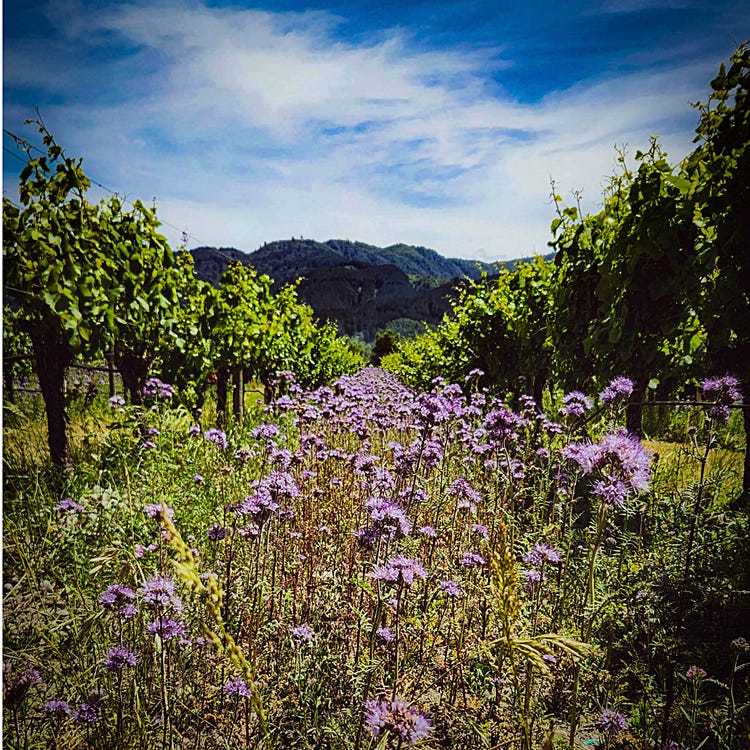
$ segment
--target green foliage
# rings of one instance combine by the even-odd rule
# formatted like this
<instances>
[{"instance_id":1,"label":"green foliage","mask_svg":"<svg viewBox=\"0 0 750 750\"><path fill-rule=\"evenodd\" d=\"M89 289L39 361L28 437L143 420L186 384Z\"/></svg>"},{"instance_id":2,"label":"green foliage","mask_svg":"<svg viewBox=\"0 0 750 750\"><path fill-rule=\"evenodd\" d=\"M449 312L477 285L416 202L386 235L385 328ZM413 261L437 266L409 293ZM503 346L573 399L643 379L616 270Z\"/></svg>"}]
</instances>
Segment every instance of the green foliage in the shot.
<instances>
[{"instance_id":1,"label":"green foliage","mask_svg":"<svg viewBox=\"0 0 750 750\"><path fill-rule=\"evenodd\" d=\"M549 372L552 350L548 333L551 310L550 283L551 278L550 267L541 257L529 263L519 265L512 271L505 270L495 279L484 278L464 284L449 314L438 328L409 340L400 341L396 353L382 357L382 366L399 374L412 386L426 387L433 378L439 376L455 382L462 382L465 374L479 368L484 374L482 382L499 390L519 392L528 387L539 398Z\"/></svg>"}]
</instances>

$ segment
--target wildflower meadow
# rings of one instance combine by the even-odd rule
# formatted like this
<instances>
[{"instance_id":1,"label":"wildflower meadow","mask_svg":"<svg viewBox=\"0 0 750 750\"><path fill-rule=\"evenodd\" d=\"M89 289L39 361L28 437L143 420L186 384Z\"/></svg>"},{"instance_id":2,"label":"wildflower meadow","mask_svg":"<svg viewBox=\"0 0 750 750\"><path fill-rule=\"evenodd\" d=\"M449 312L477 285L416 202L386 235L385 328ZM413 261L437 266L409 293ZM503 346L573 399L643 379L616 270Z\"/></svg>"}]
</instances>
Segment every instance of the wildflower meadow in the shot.
<instances>
[{"instance_id":1,"label":"wildflower meadow","mask_svg":"<svg viewBox=\"0 0 750 750\"><path fill-rule=\"evenodd\" d=\"M728 376L704 382L705 406L690 410L683 444L642 442L621 426L633 383L619 376L598 394L569 393L544 408L527 395L507 404L478 386L478 372L456 385L437 379L426 392L413 391L383 369L367 368L315 390L303 389L289 372L280 374L272 402L251 404L243 421L220 428L202 423L176 401L171 385L150 380L141 406L102 396L80 416L74 442L83 461L62 480L32 457L39 407L31 397L6 414L4 534L4 745L9 748L522 748L742 748L748 743L747 541L748 515L730 506L739 481L740 453L724 448L736 432L737 381Z\"/></svg>"}]
</instances>

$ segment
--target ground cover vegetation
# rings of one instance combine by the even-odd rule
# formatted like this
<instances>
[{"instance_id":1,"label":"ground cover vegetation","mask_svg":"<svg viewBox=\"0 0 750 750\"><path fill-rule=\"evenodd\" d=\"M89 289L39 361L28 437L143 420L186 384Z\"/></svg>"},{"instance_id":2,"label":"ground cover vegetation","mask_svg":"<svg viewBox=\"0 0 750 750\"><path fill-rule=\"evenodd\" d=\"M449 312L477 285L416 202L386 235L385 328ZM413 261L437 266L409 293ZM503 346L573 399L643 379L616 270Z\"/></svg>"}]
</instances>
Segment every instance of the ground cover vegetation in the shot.
<instances>
[{"instance_id":1,"label":"ground cover vegetation","mask_svg":"<svg viewBox=\"0 0 750 750\"><path fill-rule=\"evenodd\" d=\"M19 207L4 199L5 290L14 305L3 315L6 352L36 355L35 374L18 358L6 375L36 379L42 397L20 391L4 399L3 614L3 742L10 748L402 748L406 747L720 749L750 747L748 506L745 433L748 427L748 167L748 50L744 45L717 77L701 113L696 150L675 172L654 142L632 174L622 161L600 214L588 218L556 197L555 262L524 264L493 283L471 282L441 326L409 342L383 337L377 355L390 370L365 368L359 351L297 301L294 285L275 292L270 279L238 264L229 267L218 290L194 278L191 256L168 249L153 212L138 202L130 213L116 197L95 207L85 201L86 175L37 120L47 153L38 159L27 143ZM107 355L120 371L123 395L108 395L96 375L71 376L71 363ZM647 406L647 390L693 405ZM238 399L244 376L255 381L258 398Z\"/></svg>"}]
</instances>

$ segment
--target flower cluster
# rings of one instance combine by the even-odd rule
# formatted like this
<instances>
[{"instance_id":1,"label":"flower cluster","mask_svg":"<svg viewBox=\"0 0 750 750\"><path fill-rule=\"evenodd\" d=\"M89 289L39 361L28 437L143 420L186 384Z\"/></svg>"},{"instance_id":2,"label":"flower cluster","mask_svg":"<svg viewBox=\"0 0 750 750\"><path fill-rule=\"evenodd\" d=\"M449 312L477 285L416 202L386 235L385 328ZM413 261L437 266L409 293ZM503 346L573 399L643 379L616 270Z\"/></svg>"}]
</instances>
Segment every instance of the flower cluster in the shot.
<instances>
[{"instance_id":1,"label":"flower cluster","mask_svg":"<svg viewBox=\"0 0 750 750\"><path fill-rule=\"evenodd\" d=\"M431 722L424 714L411 708L406 702L399 698L381 701L369 700L365 702L365 724L368 731L377 737L384 733L390 733L396 737L399 742L406 742L408 746L412 746L429 735L432 728Z\"/></svg>"}]
</instances>

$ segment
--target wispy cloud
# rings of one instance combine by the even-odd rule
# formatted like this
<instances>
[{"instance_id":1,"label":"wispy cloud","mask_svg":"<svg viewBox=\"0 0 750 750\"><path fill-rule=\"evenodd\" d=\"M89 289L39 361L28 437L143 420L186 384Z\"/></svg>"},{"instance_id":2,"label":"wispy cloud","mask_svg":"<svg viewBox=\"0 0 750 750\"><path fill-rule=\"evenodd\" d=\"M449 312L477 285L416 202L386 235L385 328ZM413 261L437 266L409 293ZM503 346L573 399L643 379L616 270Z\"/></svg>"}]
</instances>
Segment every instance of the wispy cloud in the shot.
<instances>
[{"instance_id":1,"label":"wispy cloud","mask_svg":"<svg viewBox=\"0 0 750 750\"><path fill-rule=\"evenodd\" d=\"M380 31L355 43L346 40L346 19L325 12L283 13L166 0L155 3L118 3L93 11L68 2L49 6L61 36L45 49L6 47L6 86L43 92L50 99L43 112L54 132L72 153L84 154L90 172L113 187L146 199L156 195L163 217L211 244L234 245L249 250L280 236L351 237L382 245L402 241L432 246L446 254L495 259L545 251L552 211L548 203L550 176L565 188L583 188L593 208L603 179L613 166L612 144L626 142L642 148L652 132L661 133L674 159L687 153L694 119L687 103L701 96L714 67L699 59L656 72L636 72L551 93L532 105L503 94L497 83L505 66L523 66L523 59L507 60L501 47L429 49L404 30ZM6 98L6 121L29 114Z\"/></svg>"}]
</instances>

